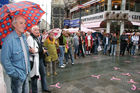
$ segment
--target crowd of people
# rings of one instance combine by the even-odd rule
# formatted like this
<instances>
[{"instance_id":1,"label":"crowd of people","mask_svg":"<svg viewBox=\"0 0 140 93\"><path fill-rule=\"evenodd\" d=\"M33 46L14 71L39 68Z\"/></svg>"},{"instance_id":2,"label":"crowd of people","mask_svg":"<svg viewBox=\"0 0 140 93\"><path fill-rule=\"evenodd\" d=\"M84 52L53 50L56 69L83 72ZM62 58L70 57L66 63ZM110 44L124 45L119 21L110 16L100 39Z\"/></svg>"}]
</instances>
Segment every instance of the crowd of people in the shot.
<instances>
[{"instance_id":1,"label":"crowd of people","mask_svg":"<svg viewBox=\"0 0 140 93\"><path fill-rule=\"evenodd\" d=\"M120 37L119 39L116 34L116 33L109 34L109 33L104 34L101 36L97 33L93 35L91 32L83 33L85 32L70 33L67 31L62 30L60 37L56 38L55 39L54 33L53 31L48 33L47 37L46 35L47 31L45 29L41 31L43 33L40 33L40 29L37 25L33 26L30 30L30 32L23 34L25 26L25 20L22 16L19 16L15 17L12 23L13 27L14 27L14 31L9 34L5 39L5 41L2 46L2 61L1 59L2 64L5 69L6 73L10 76L11 80L11 87L12 93L29 93L29 76L31 79L31 85L32 93L38 93L38 89L37 82L40 76L41 80L42 88L42 90L49 93L52 92L48 90L48 89L46 77L52 75L56 76L58 74L57 71L57 64L58 62L58 67L63 68L67 67L67 64L69 64L69 58L71 61L71 65L74 65L74 60L77 59L82 56L83 58L92 54L98 56L99 52L103 54L103 55L116 56L118 41L120 41L120 56L124 56L125 54L126 48L127 50L129 55L135 55L136 53L136 48L140 48L140 41L139 37L136 33L128 35L124 32ZM51 74L51 70L52 68L52 72Z\"/></svg>"}]
</instances>

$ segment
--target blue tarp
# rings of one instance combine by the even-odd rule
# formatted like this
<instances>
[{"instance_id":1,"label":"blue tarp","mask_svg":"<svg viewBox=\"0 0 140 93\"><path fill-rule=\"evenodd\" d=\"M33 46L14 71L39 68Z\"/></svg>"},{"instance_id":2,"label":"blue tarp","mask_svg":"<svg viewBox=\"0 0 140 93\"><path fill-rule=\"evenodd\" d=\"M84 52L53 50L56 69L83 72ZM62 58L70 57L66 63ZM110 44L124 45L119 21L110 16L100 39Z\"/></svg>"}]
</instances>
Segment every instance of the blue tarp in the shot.
<instances>
[{"instance_id":1,"label":"blue tarp","mask_svg":"<svg viewBox=\"0 0 140 93\"><path fill-rule=\"evenodd\" d=\"M9 4L9 0L0 0L0 7L1 7L6 4Z\"/></svg>"}]
</instances>

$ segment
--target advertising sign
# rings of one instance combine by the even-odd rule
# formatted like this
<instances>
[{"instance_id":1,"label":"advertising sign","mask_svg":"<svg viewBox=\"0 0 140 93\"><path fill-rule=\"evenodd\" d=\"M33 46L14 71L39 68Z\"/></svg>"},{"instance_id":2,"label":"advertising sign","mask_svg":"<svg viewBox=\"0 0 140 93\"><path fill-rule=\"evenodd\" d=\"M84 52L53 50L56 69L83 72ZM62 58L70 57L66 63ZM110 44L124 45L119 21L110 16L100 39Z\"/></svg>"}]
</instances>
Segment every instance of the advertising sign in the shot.
<instances>
[{"instance_id":1,"label":"advertising sign","mask_svg":"<svg viewBox=\"0 0 140 93\"><path fill-rule=\"evenodd\" d=\"M70 26L70 20L69 19L65 19L64 22L64 26Z\"/></svg>"},{"instance_id":2,"label":"advertising sign","mask_svg":"<svg viewBox=\"0 0 140 93\"><path fill-rule=\"evenodd\" d=\"M70 27L79 27L79 21L81 20L77 19L73 19L75 20L71 20L70 23Z\"/></svg>"}]
</instances>

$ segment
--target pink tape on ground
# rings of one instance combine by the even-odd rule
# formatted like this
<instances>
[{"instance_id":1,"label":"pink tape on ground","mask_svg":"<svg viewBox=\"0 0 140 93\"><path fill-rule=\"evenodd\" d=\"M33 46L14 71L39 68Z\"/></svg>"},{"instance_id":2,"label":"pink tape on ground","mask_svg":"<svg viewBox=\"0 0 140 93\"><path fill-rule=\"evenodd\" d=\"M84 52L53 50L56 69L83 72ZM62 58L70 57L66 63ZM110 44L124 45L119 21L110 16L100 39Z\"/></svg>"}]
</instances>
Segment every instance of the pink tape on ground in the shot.
<instances>
[{"instance_id":1,"label":"pink tape on ground","mask_svg":"<svg viewBox=\"0 0 140 93\"><path fill-rule=\"evenodd\" d=\"M135 90L138 88L134 85L133 84L131 90L135 91Z\"/></svg>"},{"instance_id":2,"label":"pink tape on ground","mask_svg":"<svg viewBox=\"0 0 140 93\"><path fill-rule=\"evenodd\" d=\"M127 82L130 83L137 84L139 84L132 79L129 79L131 80Z\"/></svg>"},{"instance_id":3,"label":"pink tape on ground","mask_svg":"<svg viewBox=\"0 0 140 93\"><path fill-rule=\"evenodd\" d=\"M114 76L109 80L122 80L119 78L115 78Z\"/></svg>"},{"instance_id":4,"label":"pink tape on ground","mask_svg":"<svg viewBox=\"0 0 140 93\"><path fill-rule=\"evenodd\" d=\"M119 70L121 68L115 67L114 66L114 70Z\"/></svg>"},{"instance_id":5,"label":"pink tape on ground","mask_svg":"<svg viewBox=\"0 0 140 93\"><path fill-rule=\"evenodd\" d=\"M129 73L121 73L121 75L127 76L131 76L131 74Z\"/></svg>"},{"instance_id":6,"label":"pink tape on ground","mask_svg":"<svg viewBox=\"0 0 140 93\"><path fill-rule=\"evenodd\" d=\"M60 83L59 82L54 85L50 85L50 87L62 88L60 87Z\"/></svg>"},{"instance_id":7,"label":"pink tape on ground","mask_svg":"<svg viewBox=\"0 0 140 93\"><path fill-rule=\"evenodd\" d=\"M95 78L99 79L101 75L91 75L91 77L95 77Z\"/></svg>"}]
</instances>

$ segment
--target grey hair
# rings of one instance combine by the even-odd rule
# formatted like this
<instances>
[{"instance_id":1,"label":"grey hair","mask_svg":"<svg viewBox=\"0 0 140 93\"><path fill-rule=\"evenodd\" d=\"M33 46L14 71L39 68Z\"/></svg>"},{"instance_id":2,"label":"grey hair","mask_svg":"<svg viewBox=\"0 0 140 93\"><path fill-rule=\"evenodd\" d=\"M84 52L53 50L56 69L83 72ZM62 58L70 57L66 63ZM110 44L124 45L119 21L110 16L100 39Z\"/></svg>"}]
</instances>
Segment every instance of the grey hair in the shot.
<instances>
[{"instance_id":1,"label":"grey hair","mask_svg":"<svg viewBox=\"0 0 140 93\"><path fill-rule=\"evenodd\" d=\"M35 28L39 28L40 27L36 25L32 27L31 30L32 32Z\"/></svg>"},{"instance_id":2,"label":"grey hair","mask_svg":"<svg viewBox=\"0 0 140 93\"><path fill-rule=\"evenodd\" d=\"M12 19L12 25L14 28L14 24L18 21L17 20L18 17L22 17L24 16L20 15L15 17Z\"/></svg>"},{"instance_id":3,"label":"grey hair","mask_svg":"<svg viewBox=\"0 0 140 93\"><path fill-rule=\"evenodd\" d=\"M14 17L12 21L12 26L17 22L16 17Z\"/></svg>"}]
</instances>

